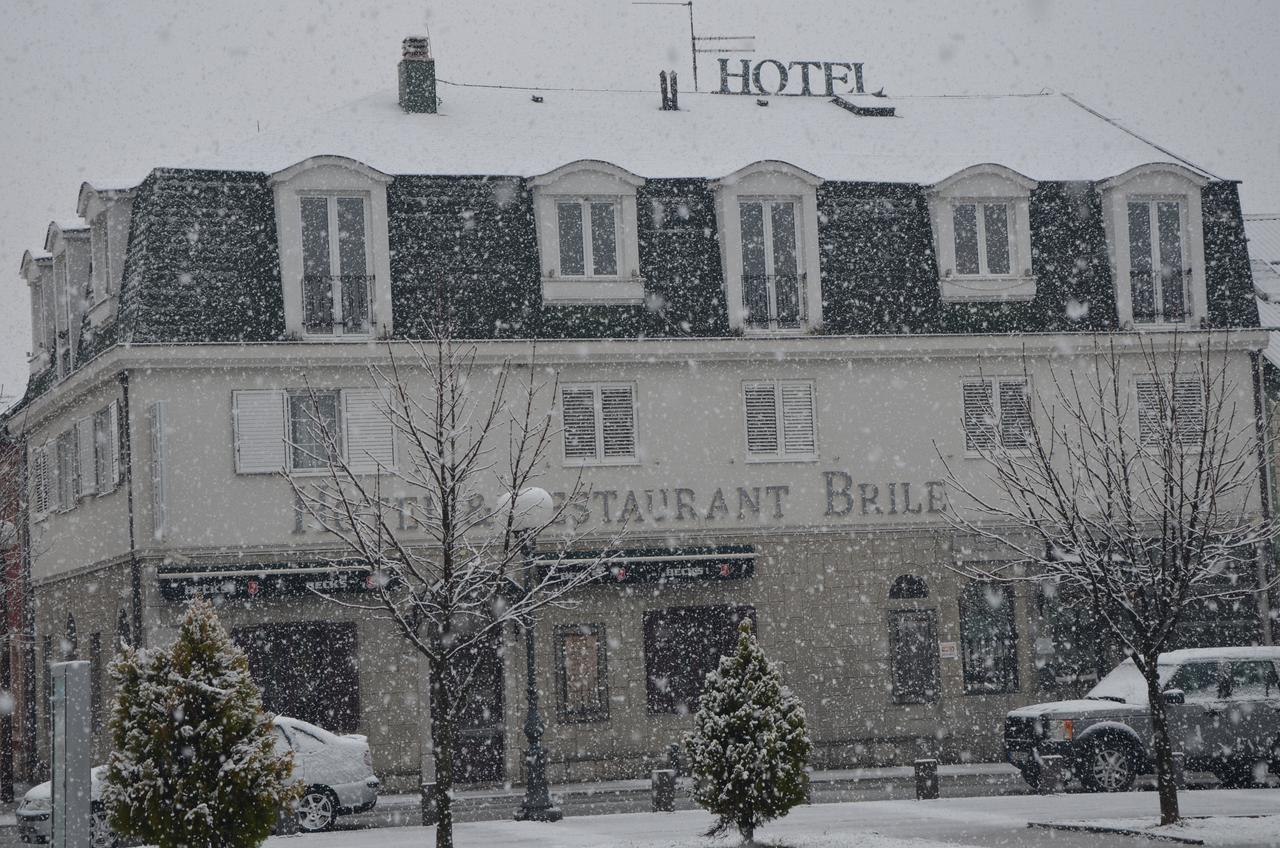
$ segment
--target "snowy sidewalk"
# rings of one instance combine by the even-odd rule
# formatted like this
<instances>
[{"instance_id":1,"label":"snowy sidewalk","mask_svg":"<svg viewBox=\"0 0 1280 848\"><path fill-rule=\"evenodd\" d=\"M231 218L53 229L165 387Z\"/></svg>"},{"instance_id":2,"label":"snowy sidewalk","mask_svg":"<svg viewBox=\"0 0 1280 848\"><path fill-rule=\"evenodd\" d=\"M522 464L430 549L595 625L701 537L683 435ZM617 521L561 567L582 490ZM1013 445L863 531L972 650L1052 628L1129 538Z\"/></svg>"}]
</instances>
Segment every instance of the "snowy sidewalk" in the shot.
<instances>
[{"instance_id":1,"label":"snowy sidewalk","mask_svg":"<svg viewBox=\"0 0 1280 848\"><path fill-rule=\"evenodd\" d=\"M803 848L934 848L941 846L1051 846L1055 848L1144 848L1155 843L1129 836L1030 829L1027 822L1055 820L1117 821L1156 816L1158 799L1150 791L1117 794L948 798L932 801L905 800L823 804L796 808L787 818L762 828L756 835L761 844ZM455 830L459 848L730 848L737 839L715 840L701 836L713 819L702 810L665 814L643 813L570 817L556 824L505 821L461 822ZM281 837L268 840L269 848L420 848L433 843L433 828L405 827L363 831L341 831L300 838ZM1248 790L1194 790L1181 793L1184 814L1190 816L1258 816L1280 812L1280 791L1273 789ZM1276 819L1233 819L1200 823L1195 834L1211 845L1272 845L1280 834Z\"/></svg>"}]
</instances>

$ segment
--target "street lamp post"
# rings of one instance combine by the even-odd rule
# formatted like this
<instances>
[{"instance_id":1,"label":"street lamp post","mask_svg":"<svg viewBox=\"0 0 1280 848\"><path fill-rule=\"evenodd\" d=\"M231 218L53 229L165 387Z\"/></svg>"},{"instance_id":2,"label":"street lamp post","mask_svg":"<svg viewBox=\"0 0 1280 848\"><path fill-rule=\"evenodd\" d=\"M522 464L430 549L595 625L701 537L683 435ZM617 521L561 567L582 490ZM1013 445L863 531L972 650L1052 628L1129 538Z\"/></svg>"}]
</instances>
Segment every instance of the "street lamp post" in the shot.
<instances>
[{"instance_id":1,"label":"street lamp post","mask_svg":"<svg viewBox=\"0 0 1280 848\"><path fill-rule=\"evenodd\" d=\"M526 653L526 695L527 709L524 727L527 743L525 756L526 770L526 791L521 805L514 816L516 821L559 821L564 813L551 801L546 775L546 753L542 746L542 738L545 727L539 711L539 697L536 673L534 617L527 609L523 623ZM550 519L554 513L553 501L549 493L539 487L522 489L515 498L512 529L519 533L524 568L523 597L528 600L536 585L534 570L534 550L536 534ZM506 512L510 500L505 498L499 506L499 514Z\"/></svg>"}]
</instances>

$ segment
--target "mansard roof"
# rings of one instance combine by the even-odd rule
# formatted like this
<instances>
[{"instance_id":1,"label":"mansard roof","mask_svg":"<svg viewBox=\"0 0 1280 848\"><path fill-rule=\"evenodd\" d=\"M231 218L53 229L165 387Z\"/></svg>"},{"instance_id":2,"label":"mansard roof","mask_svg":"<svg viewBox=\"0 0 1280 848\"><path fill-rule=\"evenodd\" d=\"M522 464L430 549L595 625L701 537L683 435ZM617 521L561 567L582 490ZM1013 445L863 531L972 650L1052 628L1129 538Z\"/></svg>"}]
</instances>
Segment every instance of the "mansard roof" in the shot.
<instances>
[{"instance_id":1,"label":"mansard roof","mask_svg":"<svg viewBox=\"0 0 1280 848\"><path fill-rule=\"evenodd\" d=\"M384 92L285 126L185 164L191 168L274 173L317 155L343 156L390 174L535 176L579 160L601 160L645 178L722 178L754 162L779 159L827 180L931 185L977 163L997 163L1035 180L1102 180L1152 162L1177 162L1213 176L1062 94L881 97L847 94L845 101L895 108L894 116L859 115L824 97L748 96L682 92L679 111L660 111L657 92L557 90L476 86L441 82L439 114L407 114L399 108L395 92Z\"/></svg>"}]
</instances>

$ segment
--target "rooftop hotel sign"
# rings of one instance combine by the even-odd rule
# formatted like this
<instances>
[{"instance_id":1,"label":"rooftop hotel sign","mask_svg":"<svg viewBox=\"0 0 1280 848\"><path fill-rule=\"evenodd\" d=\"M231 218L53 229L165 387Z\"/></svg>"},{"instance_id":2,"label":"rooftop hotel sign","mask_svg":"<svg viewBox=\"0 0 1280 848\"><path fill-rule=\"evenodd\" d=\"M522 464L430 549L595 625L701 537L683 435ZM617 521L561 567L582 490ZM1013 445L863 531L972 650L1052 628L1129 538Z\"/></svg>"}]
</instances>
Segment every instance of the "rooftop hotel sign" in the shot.
<instances>
[{"instance_id":1,"label":"rooftop hotel sign","mask_svg":"<svg viewBox=\"0 0 1280 848\"><path fill-rule=\"evenodd\" d=\"M810 60L785 61L774 59L765 59L754 62L748 59L719 58L720 81L719 94L761 95L818 96L832 97L838 94L864 94L863 63Z\"/></svg>"}]
</instances>

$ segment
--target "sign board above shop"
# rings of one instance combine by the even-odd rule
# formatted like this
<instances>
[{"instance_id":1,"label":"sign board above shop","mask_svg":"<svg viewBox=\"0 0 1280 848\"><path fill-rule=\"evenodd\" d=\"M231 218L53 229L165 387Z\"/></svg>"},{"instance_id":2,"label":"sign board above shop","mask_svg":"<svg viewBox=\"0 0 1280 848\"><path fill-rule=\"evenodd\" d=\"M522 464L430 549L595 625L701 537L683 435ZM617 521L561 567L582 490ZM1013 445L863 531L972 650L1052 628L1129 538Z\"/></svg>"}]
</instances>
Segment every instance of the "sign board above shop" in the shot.
<instances>
[{"instance_id":1,"label":"sign board above shop","mask_svg":"<svg viewBox=\"0 0 1280 848\"><path fill-rule=\"evenodd\" d=\"M858 62L827 61L823 60L736 59L718 58L720 83L716 93L742 95L821 96L830 98L842 94L864 94L863 64Z\"/></svg>"},{"instance_id":2,"label":"sign board above shop","mask_svg":"<svg viewBox=\"0 0 1280 848\"><path fill-rule=\"evenodd\" d=\"M606 569L597 582L615 584L692 582L743 579L753 576L756 554L751 545L731 545L731 546L620 550L599 552L567 552L561 557L544 556L539 558L544 565L568 572L592 567L602 562Z\"/></svg>"},{"instance_id":3,"label":"sign board above shop","mask_svg":"<svg viewBox=\"0 0 1280 848\"><path fill-rule=\"evenodd\" d=\"M280 563L202 567L198 570L188 567L159 569L157 576L161 596L168 601L183 601L198 597L217 597L226 600L250 601L318 593L322 594L364 592L372 590L371 573L366 566L339 562L317 561L312 562Z\"/></svg>"}]
</instances>

